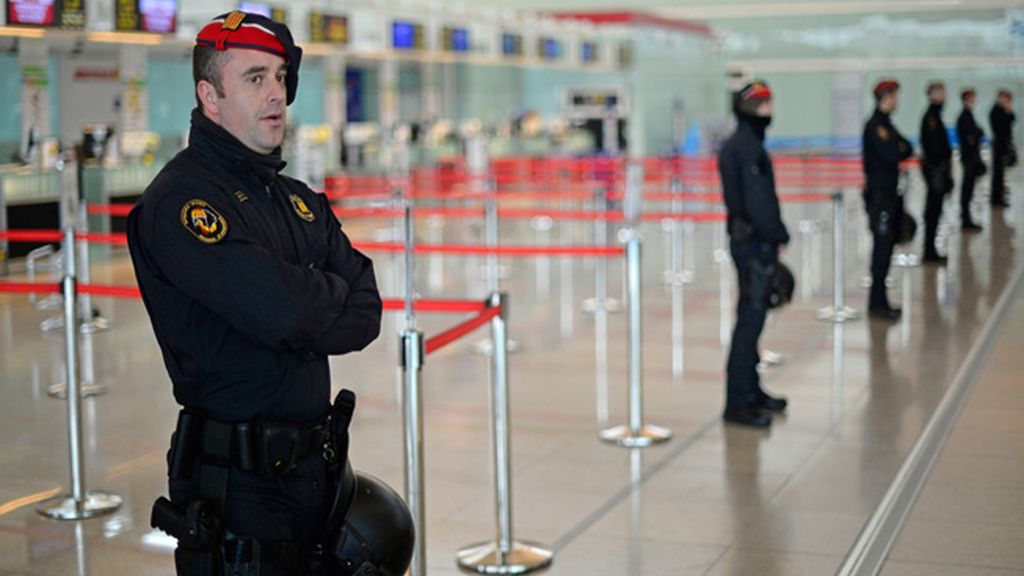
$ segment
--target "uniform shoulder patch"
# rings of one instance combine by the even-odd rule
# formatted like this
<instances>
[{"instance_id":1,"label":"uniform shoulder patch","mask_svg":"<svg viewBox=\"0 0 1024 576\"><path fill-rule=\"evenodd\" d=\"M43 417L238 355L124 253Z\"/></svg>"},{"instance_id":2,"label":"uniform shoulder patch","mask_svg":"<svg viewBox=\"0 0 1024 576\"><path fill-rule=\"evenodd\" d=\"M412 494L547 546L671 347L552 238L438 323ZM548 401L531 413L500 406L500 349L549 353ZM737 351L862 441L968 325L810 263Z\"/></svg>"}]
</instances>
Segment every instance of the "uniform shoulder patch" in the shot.
<instances>
[{"instance_id":1,"label":"uniform shoulder patch","mask_svg":"<svg viewBox=\"0 0 1024 576\"><path fill-rule=\"evenodd\" d=\"M885 126L878 126L877 130L877 134L879 138L883 141L888 141L891 136L888 130Z\"/></svg>"},{"instance_id":2,"label":"uniform shoulder patch","mask_svg":"<svg viewBox=\"0 0 1024 576\"><path fill-rule=\"evenodd\" d=\"M291 194L289 198L295 211L299 217L308 222L312 222L315 218L314 213L309 208L302 198L296 194Z\"/></svg>"},{"instance_id":3,"label":"uniform shoulder patch","mask_svg":"<svg viewBox=\"0 0 1024 576\"><path fill-rule=\"evenodd\" d=\"M198 199L194 199L185 203L180 213L181 224L198 239L202 242L212 244L219 242L226 236L228 228L227 222L222 215L205 201Z\"/></svg>"}]
</instances>

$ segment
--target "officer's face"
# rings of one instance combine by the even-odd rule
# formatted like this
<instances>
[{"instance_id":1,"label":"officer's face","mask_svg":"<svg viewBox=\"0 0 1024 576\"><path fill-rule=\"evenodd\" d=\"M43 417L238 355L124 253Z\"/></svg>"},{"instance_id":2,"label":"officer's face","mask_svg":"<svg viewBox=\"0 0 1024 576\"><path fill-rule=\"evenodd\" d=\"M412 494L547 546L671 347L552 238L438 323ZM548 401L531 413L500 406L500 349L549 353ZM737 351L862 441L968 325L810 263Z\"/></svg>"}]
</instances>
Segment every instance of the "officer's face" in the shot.
<instances>
[{"instance_id":1,"label":"officer's face","mask_svg":"<svg viewBox=\"0 0 1024 576\"><path fill-rule=\"evenodd\" d=\"M761 117L771 117L773 114L773 105L771 99L767 99L762 101L758 106L757 111L757 115Z\"/></svg>"},{"instance_id":2,"label":"officer's face","mask_svg":"<svg viewBox=\"0 0 1024 576\"><path fill-rule=\"evenodd\" d=\"M944 88L937 88L932 90L930 94L929 94L931 102L935 104L944 104L946 100L946 93Z\"/></svg>"},{"instance_id":3,"label":"officer's face","mask_svg":"<svg viewBox=\"0 0 1024 576\"><path fill-rule=\"evenodd\" d=\"M232 49L225 54L229 57L223 66L221 74L223 96L214 94L216 101L212 107L205 98L207 112L213 119L247 147L261 154L269 154L282 144L287 111L285 80L287 69L285 61L281 57L261 51L238 49Z\"/></svg>"},{"instance_id":4,"label":"officer's face","mask_svg":"<svg viewBox=\"0 0 1024 576\"><path fill-rule=\"evenodd\" d=\"M963 101L964 105L969 109L973 109L973 108L975 104L975 96L971 95L972 96L966 96Z\"/></svg>"}]
</instances>

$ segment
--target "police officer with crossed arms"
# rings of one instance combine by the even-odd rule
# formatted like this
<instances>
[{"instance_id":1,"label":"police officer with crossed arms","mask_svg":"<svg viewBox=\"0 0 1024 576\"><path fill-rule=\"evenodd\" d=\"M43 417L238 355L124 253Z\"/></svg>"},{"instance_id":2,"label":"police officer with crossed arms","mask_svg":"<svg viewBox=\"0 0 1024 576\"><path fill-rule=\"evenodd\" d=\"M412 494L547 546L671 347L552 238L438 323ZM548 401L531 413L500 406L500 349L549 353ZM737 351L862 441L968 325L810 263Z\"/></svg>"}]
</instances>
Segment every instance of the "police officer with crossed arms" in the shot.
<instances>
[{"instance_id":1,"label":"police officer with crossed arms","mask_svg":"<svg viewBox=\"0 0 1024 576\"><path fill-rule=\"evenodd\" d=\"M197 106L192 113L189 145L162 169L129 216L129 246L139 285L181 410L168 457L170 499L159 498L154 506L152 524L178 538L175 562L179 576L219 575L403 574L412 555L412 524L407 508L390 488L369 476L353 473L347 459L348 427L355 405L355 395L343 389L332 404L328 356L362 350L379 335L382 306L371 260L350 245L325 196L282 174L281 148L289 104L294 100L302 52L285 26L258 15L234 12L216 18L200 31L192 54Z\"/></svg>"},{"instance_id":2,"label":"police officer with crossed arms","mask_svg":"<svg viewBox=\"0 0 1024 576\"><path fill-rule=\"evenodd\" d=\"M899 320L902 311L890 305L886 293L886 281L894 247L903 230L904 222L904 200L898 190L900 172L899 163L913 155L913 148L909 141L899 133L892 122L891 115L897 108L900 84L892 79L883 79L876 84L873 93L877 107L865 126L862 140L863 164L866 180L864 203L868 215L873 241L871 261L871 275L872 281L869 299L869 316L889 320Z\"/></svg>"},{"instance_id":3,"label":"police officer with crossed arms","mask_svg":"<svg viewBox=\"0 0 1024 576\"><path fill-rule=\"evenodd\" d=\"M768 427L771 423L771 413L785 411L788 400L769 395L762 388L756 367L759 362L758 343L772 299L773 283L782 267L778 254L791 239L782 220L771 160L764 146L765 133L772 120L772 91L764 81L753 81L734 94L734 111L738 121L736 132L724 143L719 155L719 168L727 212L731 254L738 276L740 290L736 321L726 368L727 396L723 419L730 423L754 427ZM790 275L789 291L791 296L792 287Z\"/></svg>"}]
</instances>

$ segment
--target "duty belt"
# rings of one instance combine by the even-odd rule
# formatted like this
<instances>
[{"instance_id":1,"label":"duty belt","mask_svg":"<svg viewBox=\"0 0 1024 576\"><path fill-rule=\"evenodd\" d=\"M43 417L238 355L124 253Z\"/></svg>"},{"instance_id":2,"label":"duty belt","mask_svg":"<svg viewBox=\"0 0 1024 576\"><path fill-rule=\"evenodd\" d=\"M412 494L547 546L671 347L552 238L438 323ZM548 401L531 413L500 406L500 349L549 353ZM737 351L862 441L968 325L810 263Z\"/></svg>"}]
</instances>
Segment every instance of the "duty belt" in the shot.
<instances>
[{"instance_id":1,"label":"duty belt","mask_svg":"<svg viewBox=\"0 0 1024 576\"><path fill-rule=\"evenodd\" d=\"M288 474L298 462L312 454L328 450L330 446L330 427L326 421L306 426L285 423L259 422L226 423L186 410L179 412L168 475L173 479L184 479L191 476L193 465L199 455L201 463L226 468L232 468L247 472L277 476Z\"/></svg>"}]
</instances>

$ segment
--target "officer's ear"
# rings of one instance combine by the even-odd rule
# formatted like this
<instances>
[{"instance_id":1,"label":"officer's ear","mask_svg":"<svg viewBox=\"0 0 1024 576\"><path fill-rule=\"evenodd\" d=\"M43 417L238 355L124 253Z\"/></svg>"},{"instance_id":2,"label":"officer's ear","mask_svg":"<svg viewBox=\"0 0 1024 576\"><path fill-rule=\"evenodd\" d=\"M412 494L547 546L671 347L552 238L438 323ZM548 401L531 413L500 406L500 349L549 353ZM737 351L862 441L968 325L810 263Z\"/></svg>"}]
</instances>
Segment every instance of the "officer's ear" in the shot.
<instances>
[{"instance_id":1,"label":"officer's ear","mask_svg":"<svg viewBox=\"0 0 1024 576\"><path fill-rule=\"evenodd\" d=\"M219 106L218 91L214 84L204 79L199 81L196 86L197 97L207 115L216 120L219 118Z\"/></svg>"}]
</instances>

